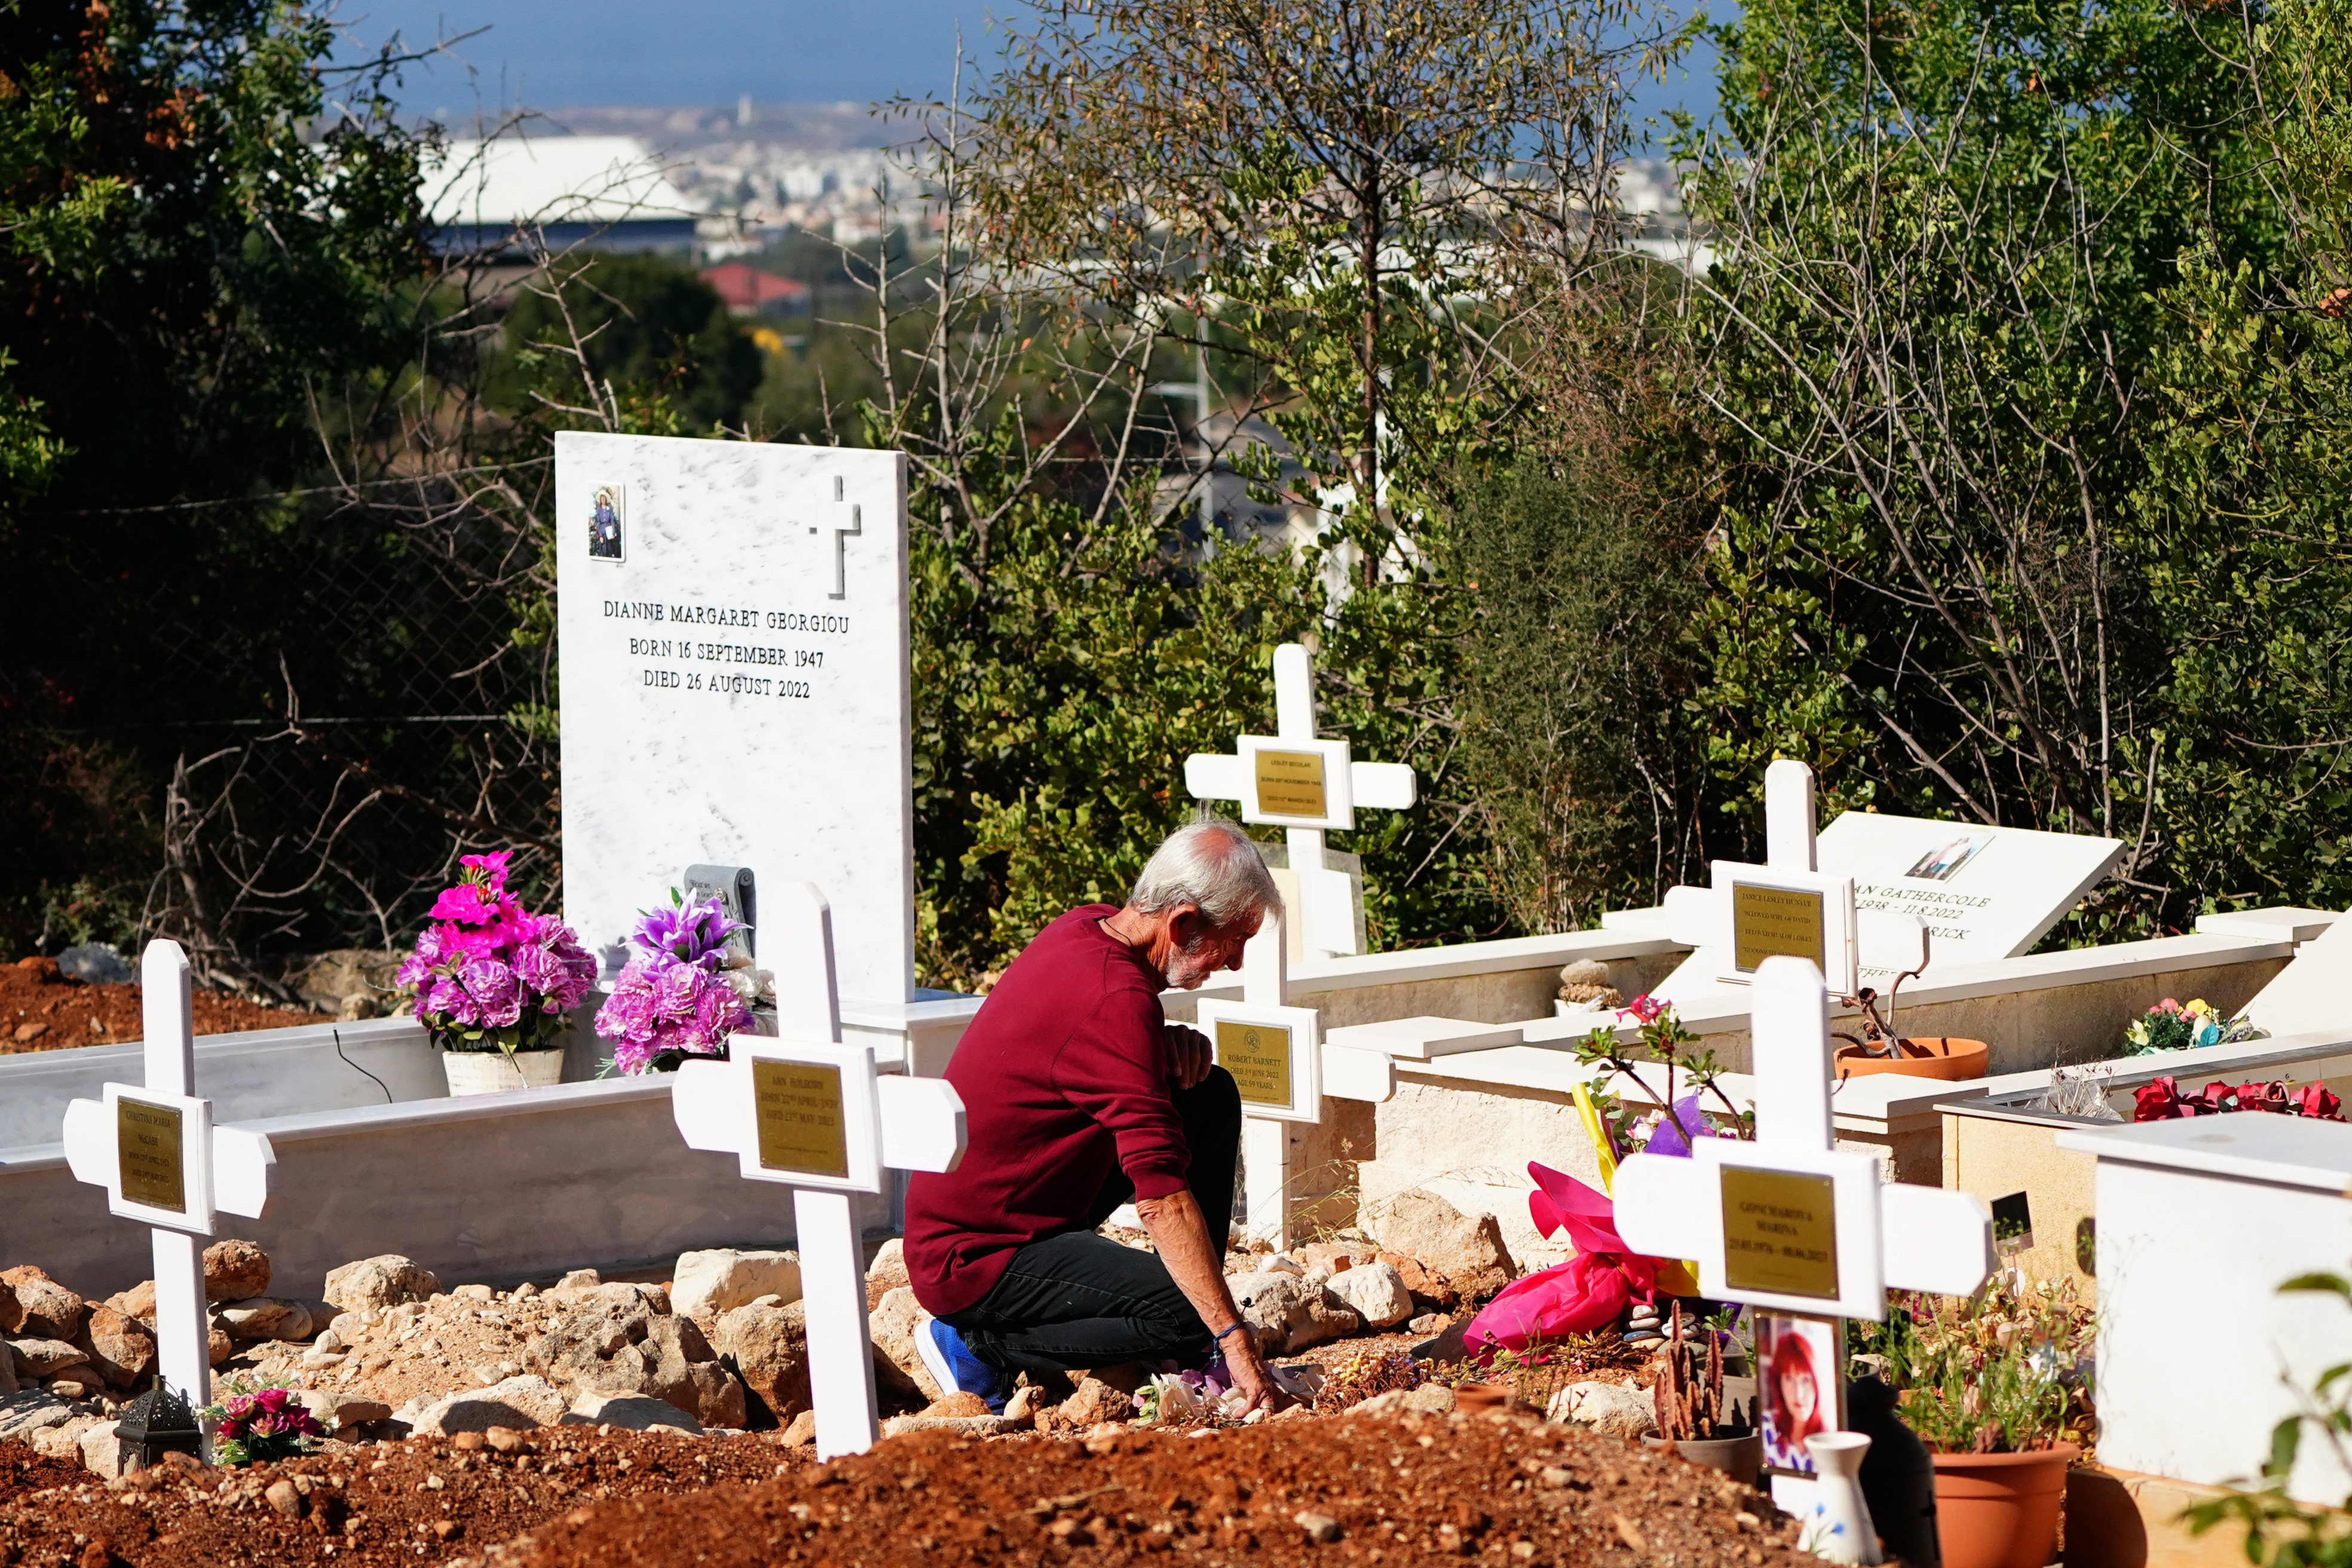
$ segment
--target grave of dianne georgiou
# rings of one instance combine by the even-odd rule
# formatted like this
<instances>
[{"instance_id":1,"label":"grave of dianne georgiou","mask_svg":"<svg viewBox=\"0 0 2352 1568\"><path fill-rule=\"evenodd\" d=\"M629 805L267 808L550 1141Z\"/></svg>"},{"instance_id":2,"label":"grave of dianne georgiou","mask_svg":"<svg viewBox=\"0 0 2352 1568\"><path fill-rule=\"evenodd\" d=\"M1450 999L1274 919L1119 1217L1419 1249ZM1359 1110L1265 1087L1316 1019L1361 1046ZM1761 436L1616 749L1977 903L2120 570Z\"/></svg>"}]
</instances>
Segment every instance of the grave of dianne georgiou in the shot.
<instances>
[{"instance_id":1,"label":"grave of dianne georgiou","mask_svg":"<svg viewBox=\"0 0 2352 1568\"><path fill-rule=\"evenodd\" d=\"M1265 734L1169 781L1271 831L1287 830L1284 964L1167 997L1170 1016L1261 1028L1246 1205L1260 1234L1354 1223L1394 1194L1423 1187L1497 1219L1523 1263L1555 1256L1528 1223L1527 1163L1589 1175L1594 1159L1571 1100L1591 1077L1568 1048L1606 1016L1559 1014L1560 967L1590 961L1624 997L1658 991L1734 1071L1727 1090L1752 1096L1749 976L1734 921L1743 889L1773 894L1836 991L1884 983L1926 931L1927 970L1902 986L1899 1029L1987 1040L1991 1078L1969 1084L1879 1077L1841 1083L1832 1102L1840 1146L1874 1151L1890 1178L1946 1184L1946 1106L2041 1091L2053 1067L2111 1056L2129 1020L2166 995L2240 1009L2334 921L2324 910L2208 916L2191 934L2053 953L2027 951L2114 867L2114 841L1851 812L1820 825L1807 776L1775 769L1763 864L1725 864L1659 909L1613 911L1592 930L1386 953L1354 952L1360 886L1325 835L1348 832L1336 809L1406 809L1414 798L1409 769L1355 761L1347 737L1318 727L1304 649L1270 668ZM763 893L809 883L831 910L842 1041L869 1047L880 1073L937 1077L981 1001L914 987L905 459L893 452L565 434L556 447L565 916L610 971L635 915L696 874L727 882L765 967L787 970L789 934L760 919ZM216 1123L266 1135L278 1158L278 1194L264 1216L216 1215L216 1232L260 1241L296 1285L356 1256L399 1251L451 1279L503 1281L578 1267L655 1266L694 1246L792 1244L795 1205L677 1134L670 1075L597 1079L605 1049L577 1026L559 1087L454 1100L416 1022L397 1017L197 1040L192 1089ZM15 1253L100 1294L151 1277L151 1238L76 1181L61 1142L68 1103L142 1078L134 1043L0 1058L0 1189ZM2318 1061L2352 1040L2352 1006L2322 991L2268 1044L2275 1059ZM847 1199L868 1239L892 1229L898 1177ZM1268 752L1318 759L1320 798L1276 767L1265 796L1254 760Z\"/></svg>"}]
</instances>

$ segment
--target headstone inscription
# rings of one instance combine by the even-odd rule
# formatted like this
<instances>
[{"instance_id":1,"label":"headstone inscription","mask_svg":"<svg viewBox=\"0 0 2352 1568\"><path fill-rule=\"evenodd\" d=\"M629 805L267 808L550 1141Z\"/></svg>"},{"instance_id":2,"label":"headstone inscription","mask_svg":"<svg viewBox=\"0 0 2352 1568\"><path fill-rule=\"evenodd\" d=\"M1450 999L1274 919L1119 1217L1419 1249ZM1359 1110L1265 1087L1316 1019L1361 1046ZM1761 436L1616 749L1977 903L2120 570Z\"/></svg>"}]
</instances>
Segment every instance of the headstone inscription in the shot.
<instances>
[{"instance_id":1,"label":"headstone inscription","mask_svg":"<svg viewBox=\"0 0 2352 1568\"><path fill-rule=\"evenodd\" d=\"M955 1089L943 1079L879 1074L871 1047L842 1043L829 909L814 886L798 881L762 890L776 963L777 1037L733 1035L725 1061L690 1060L679 1068L673 1086L673 1118L688 1147L736 1155L741 1177L793 1189L818 1454L824 1458L866 1450L879 1436L861 1240L851 1205L853 1194L880 1195L893 1170L949 1172L961 1161L965 1146L964 1107Z\"/></svg>"},{"instance_id":2,"label":"headstone inscription","mask_svg":"<svg viewBox=\"0 0 2352 1568\"><path fill-rule=\"evenodd\" d=\"M837 890L844 992L860 1003L903 1004L913 996L913 907L905 460L901 453L570 432L556 437L565 913L590 949L616 956L640 910L665 896L683 865L747 869L757 882L807 880Z\"/></svg>"},{"instance_id":3,"label":"headstone inscription","mask_svg":"<svg viewBox=\"0 0 2352 1568\"><path fill-rule=\"evenodd\" d=\"M1818 971L1803 958L1775 954L1759 963L1752 985L1751 1033L1756 1058L1755 1142L1712 1137L1693 1141L1689 1158L1636 1153L1618 1165L1613 1188L1615 1226L1627 1245L1647 1256L1696 1260L1701 1296L1813 1319L1885 1318L1887 1287L1966 1296L1981 1284L1996 1262L1991 1215L1981 1200L1968 1193L1882 1181L1876 1154L1836 1151L1832 1108L1828 994ZM1775 1498L1796 1512L1796 1495L1776 1483ZM1843 1368L1833 1363L1821 1372L1842 1382ZM1876 1562L1874 1552L1849 1561Z\"/></svg>"},{"instance_id":4,"label":"headstone inscription","mask_svg":"<svg viewBox=\"0 0 2352 1568\"><path fill-rule=\"evenodd\" d=\"M1306 955L1324 957L1359 952L1360 922L1352 905L1358 894L1348 873L1326 861L1325 833L1354 830L1357 808L1407 809L1414 804L1418 785L1407 765L1352 762L1348 741L1316 737L1312 671L1308 651L1299 643L1277 647L1274 658L1277 721L1276 736L1240 736L1235 754L1195 753L1185 762L1186 786L1196 799L1238 801L1243 822L1283 826L1286 829L1287 875L1297 882L1297 907L1291 911Z\"/></svg>"},{"instance_id":5,"label":"headstone inscription","mask_svg":"<svg viewBox=\"0 0 2352 1568\"><path fill-rule=\"evenodd\" d=\"M151 942L142 958L144 1066L142 1085L106 1084L100 1100L75 1100L68 1105L62 1134L68 1167L78 1180L106 1189L110 1212L150 1226L152 1236L159 1374L194 1407L209 1404L209 1331L201 1249L220 1212L260 1218L270 1199L275 1177L275 1155L266 1134L213 1123L210 1101L194 1097L191 971L185 953L174 942Z\"/></svg>"}]
</instances>

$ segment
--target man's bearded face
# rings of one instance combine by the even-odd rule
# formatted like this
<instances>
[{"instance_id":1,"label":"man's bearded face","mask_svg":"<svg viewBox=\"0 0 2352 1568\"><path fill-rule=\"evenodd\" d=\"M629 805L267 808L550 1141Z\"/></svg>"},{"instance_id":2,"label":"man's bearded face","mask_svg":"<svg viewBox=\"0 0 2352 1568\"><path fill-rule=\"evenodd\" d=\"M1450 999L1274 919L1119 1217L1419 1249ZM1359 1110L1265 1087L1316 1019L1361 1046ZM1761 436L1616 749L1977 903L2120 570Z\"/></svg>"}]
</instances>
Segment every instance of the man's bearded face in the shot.
<instances>
[{"instance_id":1,"label":"man's bearded face","mask_svg":"<svg viewBox=\"0 0 2352 1568\"><path fill-rule=\"evenodd\" d=\"M1244 921L1223 928L1205 931L1192 942L1171 948L1163 977L1169 987L1188 990L1197 987L1216 972L1236 967L1246 942L1255 934L1258 921Z\"/></svg>"}]
</instances>

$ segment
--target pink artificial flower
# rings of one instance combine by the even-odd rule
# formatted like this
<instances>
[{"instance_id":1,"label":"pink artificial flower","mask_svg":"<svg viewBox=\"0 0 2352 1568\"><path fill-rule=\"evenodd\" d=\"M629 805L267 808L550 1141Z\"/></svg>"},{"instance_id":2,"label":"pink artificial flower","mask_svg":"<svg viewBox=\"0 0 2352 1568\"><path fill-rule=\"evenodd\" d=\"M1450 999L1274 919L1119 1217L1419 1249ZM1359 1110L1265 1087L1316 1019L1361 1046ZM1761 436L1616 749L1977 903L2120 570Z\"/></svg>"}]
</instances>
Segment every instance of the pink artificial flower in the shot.
<instances>
[{"instance_id":1,"label":"pink artificial flower","mask_svg":"<svg viewBox=\"0 0 2352 1568\"><path fill-rule=\"evenodd\" d=\"M511 967L489 959L469 962L460 973L466 989L479 1005L482 1023L491 1027L504 1027L519 1022L522 1010L522 990Z\"/></svg>"},{"instance_id":2,"label":"pink artificial flower","mask_svg":"<svg viewBox=\"0 0 2352 1568\"><path fill-rule=\"evenodd\" d=\"M469 924L478 924L493 919L500 912L496 898L490 891L477 884L461 882L446 889L439 896L427 917L432 919L454 921Z\"/></svg>"},{"instance_id":3,"label":"pink artificial flower","mask_svg":"<svg viewBox=\"0 0 2352 1568\"><path fill-rule=\"evenodd\" d=\"M480 1023L480 1014L474 998L457 976L437 976L430 989L420 995L418 1005L420 1014L448 1020L451 1026L470 1027Z\"/></svg>"},{"instance_id":4,"label":"pink artificial flower","mask_svg":"<svg viewBox=\"0 0 2352 1568\"><path fill-rule=\"evenodd\" d=\"M481 873L480 882L494 893L504 890L513 851L509 850L482 855L471 855L461 857L460 866Z\"/></svg>"},{"instance_id":5,"label":"pink artificial flower","mask_svg":"<svg viewBox=\"0 0 2352 1568\"><path fill-rule=\"evenodd\" d=\"M2156 1013L2172 1014L2181 1012L2181 1006L2176 999L2168 997L2158 1002L2150 1011Z\"/></svg>"},{"instance_id":6,"label":"pink artificial flower","mask_svg":"<svg viewBox=\"0 0 2352 1568\"><path fill-rule=\"evenodd\" d=\"M1631 1015L1641 1024L1645 1026L1655 1022L1665 1009L1665 1004L1647 993L1636 997L1619 1012L1621 1016Z\"/></svg>"}]
</instances>

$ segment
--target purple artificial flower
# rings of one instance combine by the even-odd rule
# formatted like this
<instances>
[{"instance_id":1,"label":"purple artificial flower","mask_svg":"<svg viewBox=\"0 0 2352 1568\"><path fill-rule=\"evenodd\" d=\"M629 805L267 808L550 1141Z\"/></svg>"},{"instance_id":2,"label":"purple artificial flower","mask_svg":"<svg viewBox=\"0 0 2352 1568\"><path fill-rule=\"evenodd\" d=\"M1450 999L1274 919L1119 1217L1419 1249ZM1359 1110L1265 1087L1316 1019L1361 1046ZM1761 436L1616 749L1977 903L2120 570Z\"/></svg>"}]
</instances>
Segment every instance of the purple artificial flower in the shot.
<instances>
[{"instance_id":1,"label":"purple artificial flower","mask_svg":"<svg viewBox=\"0 0 2352 1568\"><path fill-rule=\"evenodd\" d=\"M523 1009L523 994L513 969L504 963L487 959L479 959L468 963L459 973L466 989L478 1005L482 1022L490 1027L505 1027L519 1022Z\"/></svg>"},{"instance_id":2,"label":"purple artificial flower","mask_svg":"<svg viewBox=\"0 0 2352 1568\"><path fill-rule=\"evenodd\" d=\"M646 911L632 939L647 952L674 962L709 969L719 967L728 936L746 927L726 916L720 900L715 896L698 896L671 908Z\"/></svg>"},{"instance_id":3,"label":"purple artificial flower","mask_svg":"<svg viewBox=\"0 0 2352 1568\"><path fill-rule=\"evenodd\" d=\"M1675 1101L1652 1131L1643 1149L1643 1152L1675 1157L1689 1157L1694 1139L1716 1136L1699 1110L1699 1096L1695 1092Z\"/></svg>"},{"instance_id":4,"label":"purple artificial flower","mask_svg":"<svg viewBox=\"0 0 2352 1568\"><path fill-rule=\"evenodd\" d=\"M430 989L419 994L418 1007L420 1014L432 1018L447 1019L449 1027L472 1027L480 1022L479 1009L464 984L456 976L445 975L436 978Z\"/></svg>"},{"instance_id":5,"label":"purple artificial flower","mask_svg":"<svg viewBox=\"0 0 2352 1568\"><path fill-rule=\"evenodd\" d=\"M595 1018L597 1034L614 1046L615 1068L625 1073L641 1073L663 1051L677 1050L697 1055L719 1055L728 1036L750 1023L750 1010L722 976L665 954L645 954L630 961Z\"/></svg>"}]
</instances>

